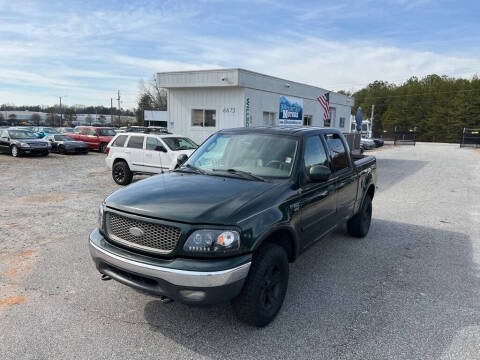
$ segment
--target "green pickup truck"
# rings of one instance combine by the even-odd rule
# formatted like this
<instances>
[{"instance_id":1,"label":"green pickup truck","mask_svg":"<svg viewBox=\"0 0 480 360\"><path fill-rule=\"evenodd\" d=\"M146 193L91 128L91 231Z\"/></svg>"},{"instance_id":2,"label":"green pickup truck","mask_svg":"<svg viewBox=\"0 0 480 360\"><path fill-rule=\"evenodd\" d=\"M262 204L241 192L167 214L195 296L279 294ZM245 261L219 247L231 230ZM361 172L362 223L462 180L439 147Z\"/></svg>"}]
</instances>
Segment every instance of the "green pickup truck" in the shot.
<instances>
[{"instance_id":1,"label":"green pickup truck","mask_svg":"<svg viewBox=\"0 0 480 360\"><path fill-rule=\"evenodd\" d=\"M350 235L362 238L368 233L371 221L376 175L376 160L373 156L352 155L341 132L335 129L274 127L270 128L244 128L219 131L206 140L188 159L179 157L179 166L175 171L155 176L135 183L110 195L100 207L98 226L89 236L89 250L98 270L104 279L112 278L138 290L191 305L208 305L231 301L239 319L254 326L265 326L274 319L281 307L286 294L289 275L289 262L294 262L304 250L345 222Z\"/></svg>"}]
</instances>

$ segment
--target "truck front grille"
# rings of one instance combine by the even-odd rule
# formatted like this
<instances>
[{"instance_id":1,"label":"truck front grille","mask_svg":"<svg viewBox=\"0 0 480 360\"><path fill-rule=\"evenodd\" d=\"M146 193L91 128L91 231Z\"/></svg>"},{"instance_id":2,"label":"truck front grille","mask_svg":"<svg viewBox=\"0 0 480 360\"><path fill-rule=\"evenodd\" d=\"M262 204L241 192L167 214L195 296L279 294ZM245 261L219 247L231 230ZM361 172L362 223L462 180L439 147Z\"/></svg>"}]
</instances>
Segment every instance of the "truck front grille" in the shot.
<instances>
[{"instance_id":1,"label":"truck front grille","mask_svg":"<svg viewBox=\"0 0 480 360\"><path fill-rule=\"evenodd\" d=\"M160 224L137 220L122 216L111 212L106 212L106 228L108 236L112 241L117 242L126 246L152 252L164 254L169 253L173 251L180 237L181 230L176 227Z\"/></svg>"}]
</instances>

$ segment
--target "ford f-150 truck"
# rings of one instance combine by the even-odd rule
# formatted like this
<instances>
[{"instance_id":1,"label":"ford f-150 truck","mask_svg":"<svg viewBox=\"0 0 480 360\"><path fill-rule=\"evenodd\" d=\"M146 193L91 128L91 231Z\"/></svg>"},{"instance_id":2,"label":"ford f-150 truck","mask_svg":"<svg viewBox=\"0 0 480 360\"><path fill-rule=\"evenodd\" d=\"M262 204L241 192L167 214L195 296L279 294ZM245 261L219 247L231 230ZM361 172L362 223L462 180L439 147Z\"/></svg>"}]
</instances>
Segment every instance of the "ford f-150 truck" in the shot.
<instances>
[{"instance_id":1,"label":"ford f-150 truck","mask_svg":"<svg viewBox=\"0 0 480 360\"><path fill-rule=\"evenodd\" d=\"M239 320L255 326L264 326L274 319L281 307L286 293L289 275L289 262L294 262L300 254L325 235L346 222L348 231L354 237L364 237L368 233L372 215L372 202L375 193L376 161L372 156L352 155L343 136L338 130L317 128L244 128L219 131L206 140L189 158L179 156L179 162L186 161L174 171L137 182L113 193L100 205L98 227L89 236L89 250L98 270L104 278L111 278L141 291L193 305L214 304L231 300Z\"/></svg>"}]
</instances>

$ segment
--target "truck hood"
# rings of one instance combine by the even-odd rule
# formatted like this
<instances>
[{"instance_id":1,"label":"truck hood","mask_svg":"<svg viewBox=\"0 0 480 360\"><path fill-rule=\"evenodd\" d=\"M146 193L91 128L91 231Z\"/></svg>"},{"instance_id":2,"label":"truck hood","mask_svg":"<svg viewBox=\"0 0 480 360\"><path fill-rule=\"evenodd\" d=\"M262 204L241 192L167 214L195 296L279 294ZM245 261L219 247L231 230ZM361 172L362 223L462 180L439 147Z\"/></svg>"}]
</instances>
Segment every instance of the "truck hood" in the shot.
<instances>
[{"instance_id":1,"label":"truck hood","mask_svg":"<svg viewBox=\"0 0 480 360\"><path fill-rule=\"evenodd\" d=\"M241 219L235 219L235 214L239 213L241 209L267 191L276 187L279 183L253 181L228 177L175 172L154 176L131 185L115 192L106 199L106 206L131 213L162 219L197 224L232 224Z\"/></svg>"}]
</instances>

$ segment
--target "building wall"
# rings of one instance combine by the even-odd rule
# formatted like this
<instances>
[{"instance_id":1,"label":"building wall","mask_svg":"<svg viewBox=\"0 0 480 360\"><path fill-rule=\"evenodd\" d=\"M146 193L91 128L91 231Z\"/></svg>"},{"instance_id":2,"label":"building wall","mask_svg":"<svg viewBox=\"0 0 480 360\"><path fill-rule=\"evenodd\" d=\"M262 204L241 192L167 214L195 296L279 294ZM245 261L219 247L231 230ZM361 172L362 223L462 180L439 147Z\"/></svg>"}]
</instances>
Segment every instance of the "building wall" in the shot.
<instances>
[{"instance_id":1,"label":"building wall","mask_svg":"<svg viewBox=\"0 0 480 360\"><path fill-rule=\"evenodd\" d=\"M245 100L249 99L250 113L250 126L263 126L278 125L280 98L283 94L266 91L247 88L245 91ZM350 105L345 104L345 99L341 97L335 97L336 94L331 93L331 98L330 107L332 111L331 127L338 128L343 131L349 131ZM303 116L309 115L312 116L312 121L311 126L324 127L324 110L316 98L308 97L303 97L296 95L303 100ZM274 112L274 124L264 122L264 112ZM344 118L343 128L339 126L341 117Z\"/></svg>"},{"instance_id":2,"label":"building wall","mask_svg":"<svg viewBox=\"0 0 480 360\"><path fill-rule=\"evenodd\" d=\"M221 129L244 126L244 90L238 87L214 88L203 88L170 88L168 91L168 113L169 119L168 128L170 132L186 136L199 143L203 142L208 136ZM199 109L216 110L216 127L204 127L192 126L192 109Z\"/></svg>"}]
</instances>

